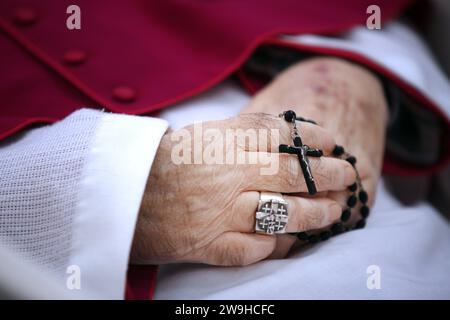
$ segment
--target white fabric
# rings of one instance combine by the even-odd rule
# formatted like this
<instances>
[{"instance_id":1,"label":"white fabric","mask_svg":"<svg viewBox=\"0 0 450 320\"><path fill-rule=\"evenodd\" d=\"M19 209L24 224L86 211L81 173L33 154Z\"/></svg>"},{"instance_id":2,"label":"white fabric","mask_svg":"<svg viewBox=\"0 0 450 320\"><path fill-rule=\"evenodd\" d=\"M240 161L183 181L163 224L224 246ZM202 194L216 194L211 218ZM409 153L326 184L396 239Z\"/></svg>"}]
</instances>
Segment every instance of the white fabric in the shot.
<instances>
[{"instance_id":1,"label":"white fabric","mask_svg":"<svg viewBox=\"0 0 450 320\"><path fill-rule=\"evenodd\" d=\"M450 227L430 205L423 203L413 207L406 207L394 200L380 183L375 206L365 229L341 235L303 252L297 252L287 260L266 261L244 268L222 268L200 265L173 265L160 267L155 295L155 299L368 299L389 299L400 298L411 299L450 298ZM285 37L287 41L342 48L361 53L393 71L434 101L450 115L450 84L435 64L430 54L417 37L403 25L394 22L382 32L356 28L341 39L313 36ZM162 112L161 117L169 121L172 127L179 128L190 123L193 118L197 121L221 119L235 115L250 99L242 90L231 83L227 82L212 90L216 95L203 95ZM368 289L366 283L369 276L366 272L371 264L380 267L381 289ZM209 106L198 110L197 106Z\"/></svg>"},{"instance_id":2,"label":"white fabric","mask_svg":"<svg viewBox=\"0 0 450 320\"><path fill-rule=\"evenodd\" d=\"M62 286L66 286L67 268L72 265L79 266L81 273L81 288L78 295L95 295L105 298L123 299L129 254L137 215L150 168L161 138L167 128L167 122L160 119L111 114L85 109L76 112L62 121L47 127L31 130L12 141L2 144L0 150L0 243L39 268L51 273ZM3 261L0 267L0 278L23 277L16 272L12 273Z\"/></svg>"},{"instance_id":3,"label":"white fabric","mask_svg":"<svg viewBox=\"0 0 450 320\"><path fill-rule=\"evenodd\" d=\"M67 290L62 284L61 278L51 270L41 268L34 263L26 259L10 248L0 246L0 260L2 264L2 268L0 268L0 299L74 299L78 298L89 299L96 299L101 298L101 295L97 295L93 292Z\"/></svg>"}]
</instances>

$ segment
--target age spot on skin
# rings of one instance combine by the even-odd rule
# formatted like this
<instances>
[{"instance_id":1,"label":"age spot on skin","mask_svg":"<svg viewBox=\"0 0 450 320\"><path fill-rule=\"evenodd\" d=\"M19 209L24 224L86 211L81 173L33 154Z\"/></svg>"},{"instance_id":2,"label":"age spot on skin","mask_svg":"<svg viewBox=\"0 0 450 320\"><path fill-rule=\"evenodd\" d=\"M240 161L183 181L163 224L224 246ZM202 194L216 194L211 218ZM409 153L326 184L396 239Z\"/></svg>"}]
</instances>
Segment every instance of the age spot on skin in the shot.
<instances>
[{"instance_id":1,"label":"age spot on skin","mask_svg":"<svg viewBox=\"0 0 450 320\"><path fill-rule=\"evenodd\" d=\"M325 74L323 73L328 73L329 69L329 67L325 64L319 64L315 66L314 66L313 70L319 73Z\"/></svg>"},{"instance_id":2,"label":"age spot on skin","mask_svg":"<svg viewBox=\"0 0 450 320\"><path fill-rule=\"evenodd\" d=\"M326 94L328 90L327 90L326 86L322 85L318 84L320 85L314 85L313 87L313 91L317 94L322 95Z\"/></svg>"}]
</instances>

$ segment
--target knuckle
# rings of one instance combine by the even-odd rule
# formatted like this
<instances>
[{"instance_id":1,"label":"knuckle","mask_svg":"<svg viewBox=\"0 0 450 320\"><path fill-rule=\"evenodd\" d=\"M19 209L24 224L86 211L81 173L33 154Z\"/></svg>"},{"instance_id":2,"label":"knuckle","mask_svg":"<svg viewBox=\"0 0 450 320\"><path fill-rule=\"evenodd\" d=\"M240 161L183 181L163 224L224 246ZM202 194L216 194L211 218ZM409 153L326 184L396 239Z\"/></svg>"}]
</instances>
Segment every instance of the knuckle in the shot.
<instances>
[{"instance_id":1,"label":"knuckle","mask_svg":"<svg viewBox=\"0 0 450 320\"><path fill-rule=\"evenodd\" d=\"M343 169L341 172L339 169L338 173L339 173L343 183L345 180L354 181L356 180L356 173L352 165L346 161L343 161Z\"/></svg>"},{"instance_id":2,"label":"knuckle","mask_svg":"<svg viewBox=\"0 0 450 320\"><path fill-rule=\"evenodd\" d=\"M334 187L339 186L343 183L342 178L346 169L343 167L339 166L335 159L330 159L327 164L323 167L321 176L323 180L327 187Z\"/></svg>"},{"instance_id":3,"label":"knuckle","mask_svg":"<svg viewBox=\"0 0 450 320\"><path fill-rule=\"evenodd\" d=\"M245 250L246 252L245 246L237 244L236 242L231 242L233 243L223 244L220 250L217 250L215 256L214 260L215 264L223 266L244 266L246 261L245 256L246 258Z\"/></svg>"},{"instance_id":4,"label":"knuckle","mask_svg":"<svg viewBox=\"0 0 450 320\"><path fill-rule=\"evenodd\" d=\"M308 217L310 228L313 229L321 227L324 220L324 211L318 206L313 206L313 210L311 210L311 213Z\"/></svg>"},{"instance_id":5,"label":"knuckle","mask_svg":"<svg viewBox=\"0 0 450 320\"><path fill-rule=\"evenodd\" d=\"M247 114L243 114L238 117L240 121L250 128L268 128L273 127L273 122L274 120L272 116L268 114L262 113L251 113Z\"/></svg>"},{"instance_id":6,"label":"knuckle","mask_svg":"<svg viewBox=\"0 0 450 320\"><path fill-rule=\"evenodd\" d=\"M282 170L283 174L279 175L281 181L280 181L282 185L287 187L292 188L296 187L299 183L299 181L304 181L298 178L300 178L300 170L298 160L294 157L290 155L284 155L281 159L281 163L284 169L286 170Z\"/></svg>"},{"instance_id":7,"label":"knuckle","mask_svg":"<svg viewBox=\"0 0 450 320\"><path fill-rule=\"evenodd\" d=\"M335 143L333 135L327 130L317 125L309 124L307 126L303 124L303 135L305 139L305 143L311 147L318 148L324 150L330 150L334 147Z\"/></svg>"},{"instance_id":8,"label":"knuckle","mask_svg":"<svg viewBox=\"0 0 450 320\"><path fill-rule=\"evenodd\" d=\"M301 216L297 219L295 226L296 227L298 231L305 231L309 230L308 222L307 221L306 216L307 216L306 214Z\"/></svg>"},{"instance_id":9,"label":"knuckle","mask_svg":"<svg viewBox=\"0 0 450 320\"><path fill-rule=\"evenodd\" d=\"M317 176L317 183L321 189L323 189L327 188L331 185L332 185L335 180L335 176L333 167L330 166L330 161L327 159L322 157L316 161L312 162L311 168L313 172L313 175Z\"/></svg>"},{"instance_id":10,"label":"knuckle","mask_svg":"<svg viewBox=\"0 0 450 320\"><path fill-rule=\"evenodd\" d=\"M321 146L320 141L320 130L316 128L313 128L308 125L308 127L304 126L303 125L304 130L303 134L305 138L305 143L310 146L313 147L319 147Z\"/></svg>"},{"instance_id":11,"label":"knuckle","mask_svg":"<svg viewBox=\"0 0 450 320\"><path fill-rule=\"evenodd\" d=\"M232 250L234 251L230 253L229 258L229 265L234 266L243 266L247 264L246 261L246 251L244 246L236 246L235 250Z\"/></svg>"},{"instance_id":12,"label":"knuckle","mask_svg":"<svg viewBox=\"0 0 450 320\"><path fill-rule=\"evenodd\" d=\"M310 165L311 169L313 172L314 174L315 172L319 173L323 170L324 166L324 157L319 157L321 158L310 159Z\"/></svg>"},{"instance_id":13,"label":"knuckle","mask_svg":"<svg viewBox=\"0 0 450 320\"><path fill-rule=\"evenodd\" d=\"M238 195L231 205L231 213L229 218L231 219L231 223L233 226L238 225L244 225L250 228L254 227L255 223L255 219L254 212L256 212L258 204L258 193L254 192L245 192ZM250 211L253 214L245 214Z\"/></svg>"},{"instance_id":14,"label":"knuckle","mask_svg":"<svg viewBox=\"0 0 450 320\"><path fill-rule=\"evenodd\" d=\"M340 182L342 174L343 171L340 170L338 166L332 166L330 169L330 167L325 170L325 173L328 178L328 181L327 181L329 185L334 186L338 184Z\"/></svg>"},{"instance_id":15,"label":"knuckle","mask_svg":"<svg viewBox=\"0 0 450 320\"><path fill-rule=\"evenodd\" d=\"M315 229L321 227L322 224L325 216L324 212L319 205L315 204L311 201L308 201L308 208L305 212L307 213L304 216L302 224L303 230L308 230Z\"/></svg>"}]
</instances>

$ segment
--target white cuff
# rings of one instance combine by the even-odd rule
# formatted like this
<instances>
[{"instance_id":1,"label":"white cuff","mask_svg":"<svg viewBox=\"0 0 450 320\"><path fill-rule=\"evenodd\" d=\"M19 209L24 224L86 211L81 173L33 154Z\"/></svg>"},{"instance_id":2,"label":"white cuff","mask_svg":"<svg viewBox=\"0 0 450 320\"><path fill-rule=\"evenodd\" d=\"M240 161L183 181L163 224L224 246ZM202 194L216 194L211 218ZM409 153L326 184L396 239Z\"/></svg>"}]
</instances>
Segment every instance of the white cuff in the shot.
<instances>
[{"instance_id":1,"label":"white cuff","mask_svg":"<svg viewBox=\"0 0 450 320\"><path fill-rule=\"evenodd\" d=\"M124 295L129 256L139 209L149 173L161 139L168 126L167 122L161 119L104 113L101 118L87 156L80 183L80 191L78 195L74 225L73 249L70 264L80 266L81 276L81 291L88 292L94 292L103 298L118 299L123 299Z\"/></svg>"}]
</instances>

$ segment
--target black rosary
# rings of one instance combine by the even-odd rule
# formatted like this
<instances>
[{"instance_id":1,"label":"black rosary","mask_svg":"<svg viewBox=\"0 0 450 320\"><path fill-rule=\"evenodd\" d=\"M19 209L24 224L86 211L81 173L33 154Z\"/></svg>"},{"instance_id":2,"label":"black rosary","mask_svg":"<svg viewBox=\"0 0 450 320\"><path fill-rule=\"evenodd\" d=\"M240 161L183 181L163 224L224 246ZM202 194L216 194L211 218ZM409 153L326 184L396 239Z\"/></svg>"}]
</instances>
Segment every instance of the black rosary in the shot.
<instances>
[{"instance_id":1,"label":"black rosary","mask_svg":"<svg viewBox=\"0 0 450 320\"><path fill-rule=\"evenodd\" d=\"M342 146L336 145L333 150L332 154L337 158L345 160L349 162L355 170L357 179L355 183L348 188L349 195L347 199L346 206L343 210L341 215L340 222L334 223L329 230L323 231L319 234L309 234L306 232L295 233L298 239L311 243L328 240L332 236L348 231L365 227L367 217L369 216L370 210L367 204L368 200L368 195L363 187L360 176L356 168L356 158L345 151ZM316 122L311 120L305 119L301 117L297 117L294 111L288 110L279 115L294 127L291 134L293 141L293 146L281 144L279 147L279 153L297 154L309 195L315 195L317 191L309 163L308 157L319 157L323 156L322 150L311 148L303 143L297 129L296 121L305 122L316 124ZM351 219L352 211L357 205L359 200L361 206L359 209L360 218L353 227L345 224Z\"/></svg>"}]
</instances>

